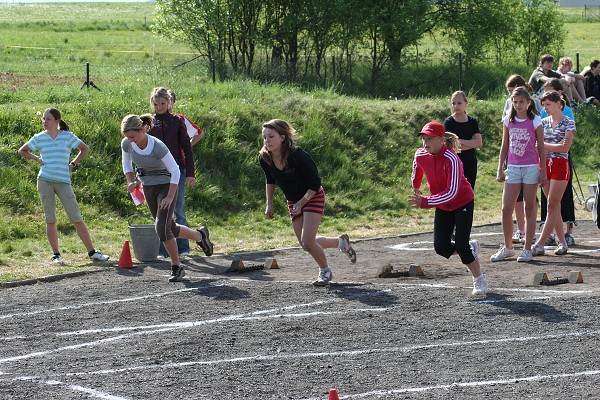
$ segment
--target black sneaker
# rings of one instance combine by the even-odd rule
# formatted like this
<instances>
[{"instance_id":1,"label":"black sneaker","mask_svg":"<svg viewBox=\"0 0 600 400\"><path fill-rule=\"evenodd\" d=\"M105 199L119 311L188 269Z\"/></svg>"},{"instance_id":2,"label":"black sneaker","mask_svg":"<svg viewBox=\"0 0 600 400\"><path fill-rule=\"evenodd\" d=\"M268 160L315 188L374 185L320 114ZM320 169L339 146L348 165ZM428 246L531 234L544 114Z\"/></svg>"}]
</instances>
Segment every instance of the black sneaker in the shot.
<instances>
[{"instance_id":1,"label":"black sneaker","mask_svg":"<svg viewBox=\"0 0 600 400\"><path fill-rule=\"evenodd\" d=\"M209 239L209 231L207 227L205 226L201 226L197 231L199 232L201 236L201 240L195 243L202 249L206 256L211 256L213 253L213 245L211 241Z\"/></svg>"},{"instance_id":2,"label":"black sneaker","mask_svg":"<svg viewBox=\"0 0 600 400\"><path fill-rule=\"evenodd\" d=\"M185 274L185 272L183 266L179 266L173 265L171 274L169 278L169 282L176 282L181 280Z\"/></svg>"}]
</instances>

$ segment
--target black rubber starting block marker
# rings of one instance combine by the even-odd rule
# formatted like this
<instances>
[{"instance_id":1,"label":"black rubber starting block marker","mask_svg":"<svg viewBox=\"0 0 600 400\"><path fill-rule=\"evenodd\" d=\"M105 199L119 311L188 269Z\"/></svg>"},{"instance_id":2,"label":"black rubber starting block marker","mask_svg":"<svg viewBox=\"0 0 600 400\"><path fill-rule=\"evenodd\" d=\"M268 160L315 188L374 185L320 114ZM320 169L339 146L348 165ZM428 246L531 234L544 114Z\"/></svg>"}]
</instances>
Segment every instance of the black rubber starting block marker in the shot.
<instances>
[{"instance_id":1,"label":"black rubber starting block marker","mask_svg":"<svg viewBox=\"0 0 600 400\"><path fill-rule=\"evenodd\" d=\"M545 272L540 272L535 274L533 281L533 285L540 285L551 286L560 284L573 283L583 283L583 279L582 275L580 271L569 271L569 278L563 278L557 277L553 279L549 279Z\"/></svg>"},{"instance_id":2,"label":"black rubber starting block marker","mask_svg":"<svg viewBox=\"0 0 600 400\"><path fill-rule=\"evenodd\" d=\"M380 272L378 275L379 278L387 278L406 277L410 276L411 277L423 276L424 272L421 266L417 264L410 264L408 271L403 271L393 270L393 266L391 264L387 264L380 268Z\"/></svg>"},{"instance_id":3,"label":"black rubber starting block marker","mask_svg":"<svg viewBox=\"0 0 600 400\"><path fill-rule=\"evenodd\" d=\"M258 270L265 269L279 269L279 267L276 258L267 258L263 264L253 264L245 265L241 259L234 259L231 263L230 268L225 272L236 272L240 273Z\"/></svg>"}]
</instances>

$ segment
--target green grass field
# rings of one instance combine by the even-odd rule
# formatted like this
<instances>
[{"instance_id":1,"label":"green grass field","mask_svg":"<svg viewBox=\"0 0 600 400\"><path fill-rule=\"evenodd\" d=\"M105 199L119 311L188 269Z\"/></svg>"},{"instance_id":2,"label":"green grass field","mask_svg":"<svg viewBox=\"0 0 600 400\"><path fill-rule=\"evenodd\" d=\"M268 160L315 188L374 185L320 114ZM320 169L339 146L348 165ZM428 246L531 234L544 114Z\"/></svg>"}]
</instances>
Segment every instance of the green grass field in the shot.
<instances>
[{"instance_id":1,"label":"green grass field","mask_svg":"<svg viewBox=\"0 0 600 400\"><path fill-rule=\"evenodd\" d=\"M205 130L206 136L195 149L198 188L187 192L187 207L189 223L209 225L217 253L276 247L295 243L281 194L277 198L277 217L272 222L264 219L264 178L255 158L261 145L260 128L263 121L276 117L289 119L300 132L300 145L310 151L317 161L327 195L327 210L320 234L328 235L346 231L353 237L368 237L432 229L432 211L409 209L405 199L409 192L412 157L420 142L413 135L428 120L442 120L449 115L449 99L369 100L339 95L330 90L304 91L291 86L261 85L244 79L212 84L206 60L197 60L176 69L171 68L194 57L184 45L162 41L145 28L152 23L152 3L48 3L44 4L0 5L0 181L0 282L74 270L88 266L83 247L63 213L59 216L61 249L70 266L55 269L49 264L50 252L44 230L45 225L35 186L37 166L17 155L16 150L34 134L42 130L39 113L49 106L58 107L77 135L91 147L91 153L72 178L82 211L97 247L118 259L124 240L128 239L127 217L146 209L136 209L128 196L120 166L120 121L125 114L151 112L148 97L153 86L169 86L179 95L175 110L188 116ZM479 153L480 166L477 188L476 224L499 221L502 186L495 181L503 94L497 98L482 100L472 97L468 112L478 118L484 137L484 147ZM600 119L597 109L578 114L578 134L573 150L578 176L585 194L600 168L598 132ZM576 21L575 13L569 17L566 55L580 54L581 60L599 57L595 32L600 31L600 24ZM86 61L91 64L91 79L101 91L83 87ZM590 218L586 211L579 211L580 218Z\"/></svg>"}]
</instances>

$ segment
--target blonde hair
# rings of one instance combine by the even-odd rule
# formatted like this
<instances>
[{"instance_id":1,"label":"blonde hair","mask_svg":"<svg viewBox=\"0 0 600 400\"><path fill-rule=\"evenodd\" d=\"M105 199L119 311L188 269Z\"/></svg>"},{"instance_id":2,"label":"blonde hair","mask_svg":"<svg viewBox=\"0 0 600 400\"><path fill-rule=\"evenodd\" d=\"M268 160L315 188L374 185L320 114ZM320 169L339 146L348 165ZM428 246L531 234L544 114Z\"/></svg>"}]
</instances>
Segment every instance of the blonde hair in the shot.
<instances>
[{"instance_id":1,"label":"blonde hair","mask_svg":"<svg viewBox=\"0 0 600 400\"><path fill-rule=\"evenodd\" d=\"M456 153L460 153L461 152L459 139L457 135L451 132L445 132L445 145Z\"/></svg>"},{"instance_id":2,"label":"blonde hair","mask_svg":"<svg viewBox=\"0 0 600 400\"><path fill-rule=\"evenodd\" d=\"M121 132L123 133L129 131L138 130L145 126L147 133L154 125L154 117L150 114L144 114L140 116L133 114L129 114L122 119L121 126Z\"/></svg>"},{"instance_id":3,"label":"blonde hair","mask_svg":"<svg viewBox=\"0 0 600 400\"><path fill-rule=\"evenodd\" d=\"M569 66L567 65L573 66L573 60L569 57L563 57L559 59L559 66Z\"/></svg>"},{"instance_id":4,"label":"blonde hair","mask_svg":"<svg viewBox=\"0 0 600 400\"><path fill-rule=\"evenodd\" d=\"M162 98L166 99L169 103L172 101L171 93L170 90L164 87L157 87L152 90L149 101L150 101L150 105L153 106L153 103L152 103L154 99Z\"/></svg>"}]
</instances>

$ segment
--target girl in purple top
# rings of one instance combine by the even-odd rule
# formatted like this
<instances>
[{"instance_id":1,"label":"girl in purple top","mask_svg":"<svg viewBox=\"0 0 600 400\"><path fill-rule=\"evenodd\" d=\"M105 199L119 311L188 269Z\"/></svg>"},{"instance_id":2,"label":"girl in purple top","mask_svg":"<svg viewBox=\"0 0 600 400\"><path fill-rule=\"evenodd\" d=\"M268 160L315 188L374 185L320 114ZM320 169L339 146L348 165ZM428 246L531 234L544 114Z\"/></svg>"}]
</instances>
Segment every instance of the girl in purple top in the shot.
<instances>
[{"instance_id":1,"label":"girl in purple top","mask_svg":"<svg viewBox=\"0 0 600 400\"><path fill-rule=\"evenodd\" d=\"M526 87L516 87L511 96L512 105L508 116L503 120L503 136L497 173L497 180L504 183L502 211L502 224L504 239L504 244L497 253L491 256L491 262L500 261L515 255L512 242L513 230L513 221L512 217L514 206L522 187L524 196L526 221L525 228L525 239L524 248L516 260L522 262L532 260L531 244L534 237L536 221L536 215L535 198L538 184L542 185L546 184L546 173L545 169L540 170L540 164L545 165L544 139L541 119L535 110L535 106Z\"/></svg>"}]
</instances>

